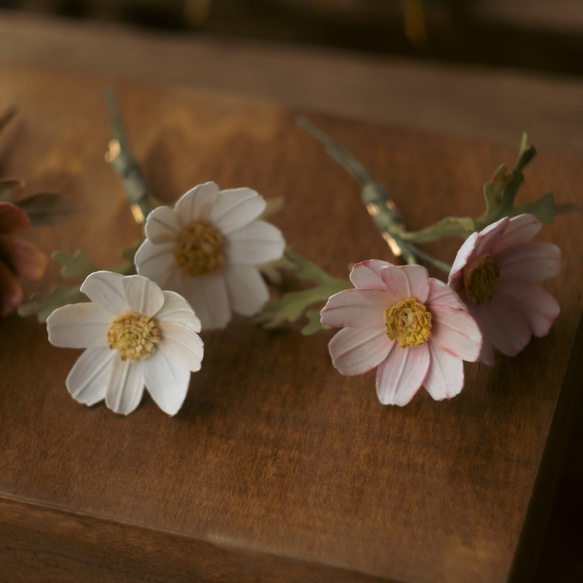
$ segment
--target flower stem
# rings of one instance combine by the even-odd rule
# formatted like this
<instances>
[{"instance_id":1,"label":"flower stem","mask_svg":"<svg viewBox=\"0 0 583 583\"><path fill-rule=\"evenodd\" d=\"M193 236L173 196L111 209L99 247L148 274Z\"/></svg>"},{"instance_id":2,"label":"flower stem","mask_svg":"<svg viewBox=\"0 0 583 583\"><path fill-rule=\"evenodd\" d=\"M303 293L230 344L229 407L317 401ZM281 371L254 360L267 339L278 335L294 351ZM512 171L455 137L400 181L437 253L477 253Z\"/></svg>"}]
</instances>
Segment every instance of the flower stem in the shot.
<instances>
[{"instance_id":1,"label":"flower stem","mask_svg":"<svg viewBox=\"0 0 583 583\"><path fill-rule=\"evenodd\" d=\"M361 185L361 199L382 237L388 245L395 256L400 257L408 264L414 264L421 260L428 262L442 271L449 272L450 266L417 248L413 243L415 236L406 230L401 214L390 197L385 187L374 180L374 179L358 159L319 128L301 115L296 120L296 124L325 146L328 154L346 170L358 180Z\"/></svg>"},{"instance_id":2,"label":"flower stem","mask_svg":"<svg viewBox=\"0 0 583 583\"><path fill-rule=\"evenodd\" d=\"M111 163L117 174L121 177L126 194L129 200L132 213L136 222L143 224L149 212L158 205L150 193L139 166L132 154L128 139L122 121L121 116L115 95L112 90L108 90L105 94L109 115L109 120L114 138L109 143L109 149L105 156L106 161Z\"/></svg>"}]
</instances>

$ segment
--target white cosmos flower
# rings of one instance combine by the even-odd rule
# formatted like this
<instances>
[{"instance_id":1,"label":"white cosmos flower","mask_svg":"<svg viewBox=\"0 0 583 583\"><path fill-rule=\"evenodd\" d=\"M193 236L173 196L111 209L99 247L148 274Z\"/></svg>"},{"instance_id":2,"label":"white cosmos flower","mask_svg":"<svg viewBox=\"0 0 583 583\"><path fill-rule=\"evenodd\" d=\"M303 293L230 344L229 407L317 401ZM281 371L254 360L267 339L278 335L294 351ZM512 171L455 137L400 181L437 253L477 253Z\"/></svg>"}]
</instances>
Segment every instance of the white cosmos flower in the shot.
<instances>
[{"instance_id":1,"label":"white cosmos flower","mask_svg":"<svg viewBox=\"0 0 583 583\"><path fill-rule=\"evenodd\" d=\"M103 270L88 275L80 290L88 296L91 302L64 306L55 310L47 320L49 340L55 346L86 349L76 362L67 378L67 389L76 400L90 406L104 399L107 406L117 413L129 414L139 405L145 387L159 407L170 416L176 414L184 402L190 382L190 371L199 371L203 355L203 343L199 336L200 321L186 300L173 291L163 291L154 283L140 275L124 276Z\"/></svg>"},{"instance_id":2,"label":"white cosmos flower","mask_svg":"<svg viewBox=\"0 0 583 583\"><path fill-rule=\"evenodd\" d=\"M146 224L146 239L136 253L135 260L138 273L156 281L162 288L177 291L190 302L201 320L203 329L224 328L230 320L233 311L247 317L259 312L268 298L268 289L256 266L280 258L286 245L279 229L264 221L256 220L265 208L265 200L253 190L246 188L222 190L212 181L191 189L177 201L174 208L160 207L150 212Z\"/></svg>"}]
</instances>

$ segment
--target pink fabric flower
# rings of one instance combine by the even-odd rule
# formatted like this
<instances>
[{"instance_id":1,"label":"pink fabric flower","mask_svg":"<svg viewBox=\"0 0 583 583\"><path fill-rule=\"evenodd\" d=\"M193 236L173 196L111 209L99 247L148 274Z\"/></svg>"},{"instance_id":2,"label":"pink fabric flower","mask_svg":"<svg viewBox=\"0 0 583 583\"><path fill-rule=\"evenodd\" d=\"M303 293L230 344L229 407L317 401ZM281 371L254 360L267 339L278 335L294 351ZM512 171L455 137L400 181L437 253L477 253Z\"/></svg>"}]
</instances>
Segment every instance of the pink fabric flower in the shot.
<instances>
[{"instance_id":1,"label":"pink fabric flower","mask_svg":"<svg viewBox=\"0 0 583 583\"><path fill-rule=\"evenodd\" d=\"M23 297L23 291L19 279L32 280L39 279L44 274L48 261L48 257L34 245L26 240L12 235L16 232L26 229L30 223L27 214L17 206L9 202L0 202L0 316L5 316L16 310L21 304Z\"/></svg>"},{"instance_id":2,"label":"pink fabric flower","mask_svg":"<svg viewBox=\"0 0 583 583\"><path fill-rule=\"evenodd\" d=\"M464 243L458 252L449 276L449 284L459 295L480 327L484 337L480 361L493 365L494 359L492 345L505 355L515 356L527 345L533 335L540 337L546 335L560 310L558 303L549 293L537 286L536 282L559 275L561 255L559 247L551 244L530 241L540 231L542 224L532 215L524 214L510 219L506 217L490 225L478 233L473 233Z\"/></svg>"},{"instance_id":3,"label":"pink fabric flower","mask_svg":"<svg viewBox=\"0 0 583 583\"><path fill-rule=\"evenodd\" d=\"M344 375L358 375L377 366L376 385L379 400L384 404L406 405L423 384L434 400L450 398L460 393L464 383L463 360L475 361L480 354L481 335L477 325L455 293L443 283L428 276L427 270L421 266L397 266L378 260L370 260L355 265L349 278L356 287L331 296L321 313L322 324L342 328L328 344L334 366Z\"/></svg>"}]
</instances>

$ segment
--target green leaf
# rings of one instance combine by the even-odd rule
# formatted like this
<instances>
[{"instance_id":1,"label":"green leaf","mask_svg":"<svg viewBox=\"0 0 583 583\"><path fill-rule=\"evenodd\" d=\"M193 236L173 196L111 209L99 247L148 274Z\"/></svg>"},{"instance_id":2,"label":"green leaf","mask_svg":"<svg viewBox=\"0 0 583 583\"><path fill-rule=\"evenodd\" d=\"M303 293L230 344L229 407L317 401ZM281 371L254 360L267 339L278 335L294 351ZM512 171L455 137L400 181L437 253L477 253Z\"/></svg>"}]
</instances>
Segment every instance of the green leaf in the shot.
<instances>
[{"instance_id":1,"label":"green leaf","mask_svg":"<svg viewBox=\"0 0 583 583\"><path fill-rule=\"evenodd\" d=\"M309 323L302 328L301 333L305 336L311 335L321 330L330 328L321 323L320 318L320 310L309 310L305 312L309 322Z\"/></svg>"},{"instance_id":2,"label":"green leaf","mask_svg":"<svg viewBox=\"0 0 583 583\"><path fill-rule=\"evenodd\" d=\"M409 241L417 243L426 243L435 241L446 237L455 236L465 239L475 230L475 225L473 220L469 217L445 217L433 225L424 229L417 231L404 231L399 234L400 238Z\"/></svg>"},{"instance_id":3,"label":"green leaf","mask_svg":"<svg viewBox=\"0 0 583 583\"><path fill-rule=\"evenodd\" d=\"M297 267L296 274L299 278L317 283L314 287L304 290L285 293L280 299L268 301L261 313L256 316L255 321L267 328L273 328L283 324L296 322L306 314L310 318L310 322L305 329L315 331L315 314L308 315L307 309L318 303L323 304L331 295L353 286L349 281L337 279L329 275L316 265L288 249L285 254Z\"/></svg>"},{"instance_id":4,"label":"green leaf","mask_svg":"<svg viewBox=\"0 0 583 583\"><path fill-rule=\"evenodd\" d=\"M33 226L48 226L62 223L71 216L80 211L80 206L73 203L66 197L60 193L50 192L42 192L27 197L16 202L19 207L27 213Z\"/></svg>"},{"instance_id":5,"label":"green leaf","mask_svg":"<svg viewBox=\"0 0 583 583\"><path fill-rule=\"evenodd\" d=\"M492 180L484 185L484 196L486 204L486 208L485 215L492 216L496 213L496 210L502 202L504 190L511 178L508 168L506 164L501 164L494 174Z\"/></svg>"},{"instance_id":6,"label":"green leaf","mask_svg":"<svg viewBox=\"0 0 583 583\"><path fill-rule=\"evenodd\" d=\"M284 254L279 259L257 266L257 267L264 277L271 283L278 286L282 281L282 272L286 271L293 272L297 271L297 265Z\"/></svg>"},{"instance_id":7,"label":"green leaf","mask_svg":"<svg viewBox=\"0 0 583 583\"><path fill-rule=\"evenodd\" d=\"M573 203L561 204L555 204L553 193L546 193L538 200L515 207L509 216L514 216L525 213L534 214L541 222L553 224L557 215L570 213L579 209L579 205Z\"/></svg>"},{"instance_id":8,"label":"green leaf","mask_svg":"<svg viewBox=\"0 0 583 583\"><path fill-rule=\"evenodd\" d=\"M35 294L31 297L30 301L21 305L18 311L20 316L26 316L36 314L39 322L45 322L49 315L56 309L64 305L76 303L86 300L88 298L80 291L79 286L68 287L58 284L52 288L49 292L43 292Z\"/></svg>"},{"instance_id":9,"label":"green leaf","mask_svg":"<svg viewBox=\"0 0 583 583\"><path fill-rule=\"evenodd\" d=\"M25 184L23 180L16 178L5 178L0 180L0 202L8 202L13 201L18 197L23 190L25 186Z\"/></svg>"},{"instance_id":10,"label":"green leaf","mask_svg":"<svg viewBox=\"0 0 583 583\"><path fill-rule=\"evenodd\" d=\"M72 256L61 251L57 251L52 254L53 259L62 264L61 274L63 277L84 279L88 275L98 269L88 258L84 251L78 249Z\"/></svg>"}]
</instances>

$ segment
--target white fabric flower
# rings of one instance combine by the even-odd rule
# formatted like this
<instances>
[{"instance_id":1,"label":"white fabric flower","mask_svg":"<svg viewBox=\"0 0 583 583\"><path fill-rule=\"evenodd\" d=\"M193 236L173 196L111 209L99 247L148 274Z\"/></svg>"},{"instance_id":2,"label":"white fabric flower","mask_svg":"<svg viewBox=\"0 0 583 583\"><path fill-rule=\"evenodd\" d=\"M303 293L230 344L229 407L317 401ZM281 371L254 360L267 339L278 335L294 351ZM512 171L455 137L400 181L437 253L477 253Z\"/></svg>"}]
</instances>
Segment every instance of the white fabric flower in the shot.
<instances>
[{"instance_id":1,"label":"white fabric flower","mask_svg":"<svg viewBox=\"0 0 583 583\"><path fill-rule=\"evenodd\" d=\"M190 382L190 371L199 371L203 355L203 343L199 336L200 321L184 298L172 291L163 291L154 283L141 275L125 276L105 271L98 271L88 276L80 289L92 302L64 306L54 311L47 320L49 340L55 346L86 349L73 366L66 380L68 390L77 401L90 406L104 399L108 407L117 413L128 415L139 405L145 387L159 407L170 416L176 414L184 402Z\"/></svg>"},{"instance_id":2,"label":"white fabric flower","mask_svg":"<svg viewBox=\"0 0 583 583\"><path fill-rule=\"evenodd\" d=\"M253 190L246 188L222 190L212 181L191 189L179 199L174 208L160 207L150 213L146 223L146 239L136 253L135 260L138 273L156 281L162 288L177 291L190 302L201 320L203 329L224 328L230 320L233 311L248 317L259 312L268 298L268 289L256 266L280 258L285 245L281 232L270 224L256 219L265 208L265 200Z\"/></svg>"}]
</instances>

